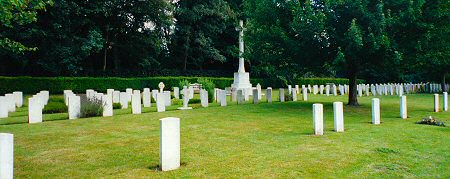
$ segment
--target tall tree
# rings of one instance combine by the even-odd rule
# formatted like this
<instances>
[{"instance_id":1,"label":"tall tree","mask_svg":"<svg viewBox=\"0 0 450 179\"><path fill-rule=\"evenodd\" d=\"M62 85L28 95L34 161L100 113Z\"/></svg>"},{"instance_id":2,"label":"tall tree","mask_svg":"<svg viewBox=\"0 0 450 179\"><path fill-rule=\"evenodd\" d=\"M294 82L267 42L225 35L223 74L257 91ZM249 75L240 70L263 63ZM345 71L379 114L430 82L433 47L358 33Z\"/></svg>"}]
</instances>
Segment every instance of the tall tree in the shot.
<instances>
[{"instance_id":1,"label":"tall tree","mask_svg":"<svg viewBox=\"0 0 450 179\"><path fill-rule=\"evenodd\" d=\"M382 62L389 59L400 58L401 55L393 49L391 45L392 41L388 34L388 30L391 26L390 21L390 17L386 15L389 10L384 7L383 1L347 0L342 1L329 1L326 5L328 8L327 12L329 30L328 33L330 37L330 50L336 54L335 63L337 67L345 72L349 80L349 95L348 104L358 106L357 93L357 79L358 75L363 69Z\"/></svg>"},{"instance_id":2,"label":"tall tree","mask_svg":"<svg viewBox=\"0 0 450 179\"><path fill-rule=\"evenodd\" d=\"M236 18L235 14L226 1L222 0L213 0L209 1L197 0L184 0L176 2L174 11L175 25L175 30L172 37L172 42L170 47L173 58L179 64L181 64L182 70L185 71L190 67L194 67L198 69L203 69L204 65L217 62L221 63L226 62L226 55L231 56L229 50L230 46L235 47L237 43L228 44L220 42L227 39L222 38L224 34L228 34L227 30L236 25L232 23Z\"/></svg>"},{"instance_id":3,"label":"tall tree","mask_svg":"<svg viewBox=\"0 0 450 179\"><path fill-rule=\"evenodd\" d=\"M28 47L17 41L8 37L7 30L13 29L36 21L38 11L45 10L47 5L51 5L53 2L50 0L30 0L26 1L8 0L2 0L0 3L0 29L3 29L0 32L0 48L5 49L14 53L23 53L26 51L34 51L37 49L33 47Z\"/></svg>"}]
</instances>

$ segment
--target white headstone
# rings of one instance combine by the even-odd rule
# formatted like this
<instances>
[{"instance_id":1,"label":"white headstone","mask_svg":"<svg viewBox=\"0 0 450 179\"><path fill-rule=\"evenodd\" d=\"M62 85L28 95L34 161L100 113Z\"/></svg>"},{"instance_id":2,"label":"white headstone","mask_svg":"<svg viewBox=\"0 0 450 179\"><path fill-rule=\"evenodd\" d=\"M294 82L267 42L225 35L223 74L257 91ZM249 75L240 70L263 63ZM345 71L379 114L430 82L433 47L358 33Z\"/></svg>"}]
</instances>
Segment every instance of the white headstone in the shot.
<instances>
[{"instance_id":1,"label":"white headstone","mask_svg":"<svg viewBox=\"0 0 450 179\"><path fill-rule=\"evenodd\" d=\"M70 90L64 90L63 93L64 97L65 105L68 106L68 99L69 95L72 95L74 93Z\"/></svg>"},{"instance_id":2,"label":"white headstone","mask_svg":"<svg viewBox=\"0 0 450 179\"><path fill-rule=\"evenodd\" d=\"M152 90L152 93L151 91L153 99L156 101L157 97L157 94L160 92L157 90Z\"/></svg>"},{"instance_id":3,"label":"white headstone","mask_svg":"<svg viewBox=\"0 0 450 179\"><path fill-rule=\"evenodd\" d=\"M144 88L142 95L143 105L145 107L151 107L151 93L149 88Z\"/></svg>"},{"instance_id":4,"label":"white headstone","mask_svg":"<svg viewBox=\"0 0 450 179\"><path fill-rule=\"evenodd\" d=\"M317 85L313 85L313 94L316 95L318 94L318 86Z\"/></svg>"},{"instance_id":5,"label":"white headstone","mask_svg":"<svg viewBox=\"0 0 450 179\"><path fill-rule=\"evenodd\" d=\"M343 107L343 103L341 102L335 102L333 103L334 115L334 128L336 132L344 132L344 122Z\"/></svg>"},{"instance_id":6,"label":"white headstone","mask_svg":"<svg viewBox=\"0 0 450 179\"><path fill-rule=\"evenodd\" d=\"M113 103L120 103L120 91L114 91L113 94Z\"/></svg>"},{"instance_id":7,"label":"white headstone","mask_svg":"<svg viewBox=\"0 0 450 179\"><path fill-rule=\"evenodd\" d=\"M112 95L112 91L111 94L103 95L102 97L103 111L103 115L104 117L113 116L113 106Z\"/></svg>"},{"instance_id":8,"label":"white headstone","mask_svg":"<svg viewBox=\"0 0 450 179\"><path fill-rule=\"evenodd\" d=\"M8 106L7 102L6 97L2 96L0 96L0 118L7 118L8 116Z\"/></svg>"},{"instance_id":9,"label":"white headstone","mask_svg":"<svg viewBox=\"0 0 450 179\"><path fill-rule=\"evenodd\" d=\"M380 124L380 100L377 98L373 98L372 101L372 123L377 125Z\"/></svg>"},{"instance_id":10,"label":"white headstone","mask_svg":"<svg viewBox=\"0 0 450 179\"><path fill-rule=\"evenodd\" d=\"M237 92L237 103L239 104L243 104L244 102L244 93L243 95L244 91L243 89L238 89Z\"/></svg>"},{"instance_id":11,"label":"white headstone","mask_svg":"<svg viewBox=\"0 0 450 179\"><path fill-rule=\"evenodd\" d=\"M407 99L405 95L404 95L400 97L400 116L402 119L406 119L407 117Z\"/></svg>"},{"instance_id":12,"label":"white headstone","mask_svg":"<svg viewBox=\"0 0 450 179\"><path fill-rule=\"evenodd\" d=\"M9 113L10 112L14 112L16 111L15 98L13 94L5 94L7 104L8 108Z\"/></svg>"},{"instance_id":13,"label":"white headstone","mask_svg":"<svg viewBox=\"0 0 450 179\"><path fill-rule=\"evenodd\" d=\"M125 92L120 92L120 99L121 109L128 109L128 102L129 104L128 99L128 94Z\"/></svg>"},{"instance_id":14,"label":"white headstone","mask_svg":"<svg viewBox=\"0 0 450 179\"><path fill-rule=\"evenodd\" d=\"M292 93L292 99L293 101L297 101L298 100L297 97L296 89L294 88L290 89L292 90L291 95Z\"/></svg>"},{"instance_id":15,"label":"white headstone","mask_svg":"<svg viewBox=\"0 0 450 179\"><path fill-rule=\"evenodd\" d=\"M21 92L13 92L14 97L15 101L15 103L16 107L21 108L23 104L23 93Z\"/></svg>"},{"instance_id":16,"label":"white headstone","mask_svg":"<svg viewBox=\"0 0 450 179\"><path fill-rule=\"evenodd\" d=\"M165 105L167 106L171 106L171 92L169 91L164 91L165 99Z\"/></svg>"},{"instance_id":17,"label":"white headstone","mask_svg":"<svg viewBox=\"0 0 450 179\"><path fill-rule=\"evenodd\" d=\"M208 91L207 91L203 89L201 89L200 92L201 103L202 107L208 107L209 103L208 95Z\"/></svg>"},{"instance_id":18,"label":"white headstone","mask_svg":"<svg viewBox=\"0 0 450 179\"><path fill-rule=\"evenodd\" d=\"M180 166L180 118L169 117L167 118L160 119L160 163L162 171L168 171L178 169ZM157 95L162 94L161 92Z\"/></svg>"},{"instance_id":19,"label":"white headstone","mask_svg":"<svg viewBox=\"0 0 450 179\"><path fill-rule=\"evenodd\" d=\"M257 94L258 100L262 100L262 92L261 85L258 83L256 87L256 88L258 91L258 96Z\"/></svg>"},{"instance_id":20,"label":"white headstone","mask_svg":"<svg viewBox=\"0 0 450 179\"><path fill-rule=\"evenodd\" d=\"M113 96L114 90L115 89L107 89L107 95L109 95Z\"/></svg>"},{"instance_id":21,"label":"white headstone","mask_svg":"<svg viewBox=\"0 0 450 179\"><path fill-rule=\"evenodd\" d=\"M38 98L40 97L31 97L33 98L29 98L28 103L28 122L31 123L38 123L42 122L42 106L44 106L40 103L43 102Z\"/></svg>"},{"instance_id":22,"label":"white headstone","mask_svg":"<svg viewBox=\"0 0 450 179\"><path fill-rule=\"evenodd\" d=\"M308 93L306 88L302 88L303 100L304 101L308 101Z\"/></svg>"},{"instance_id":23,"label":"white headstone","mask_svg":"<svg viewBox=\"0 0 450 179\"><path fill-rule=\"evenodd\" d=\"M439 112L439 94L434 94L434 112Z\"/></svg>"},{"instance_id":24,"label":"white headstone","mask_svg":"<svg viewBox=\"0 0 450 179\"><path fill-rule=\"evenodd\" d=\"M42 97L43 101L43 105L47 105L48 104L49 96L49 91L41 91L40 94L41 92L43 99Z\"/></svg>"},{"instance_id":25,"label":"white headstone","mask_svg":"<svg viewBox=\"0 0 450 179\"><path fill-rule=\"evenodd\" d=\"M444 101L443 111L448 111L448 92L443 92L443 103Z\"/></svg>"},{"instance_id":26,"label":"white headstone","mask_svg":"<svg viewBox=\"0 0 450 179\"><path fill-rule=\"evenodd\" d=\"M288 93L291 94L292 92L292 86L290 85L288 85Z\"/></svg>"},{"instance_id":27,"label":"white headstone","mask_svg":"<svg viewBox=\"0 0 450 179\"><path fill-rule=\"evenodd\" d=\"M13 179L14 177L13 171L14 169L14 138L13 134L5 133L0 133L0 179Z\"/></svg>"},{"instance_id":28,"label":"white headstone","mask_svg":"<svg viewBox=\"0 0 450 179\"><path fill-rule=\"evenodd\" d=\"M284 88L280 88L279 91L279 101L281 102L285 102L285 95Z\"/></svg>"},{"instance_id":29,"label":"white headstone","mask_svg":"<svg viewBox=\"0 0 450 179\"><path fill-rule=\"evenodd\" d=\"M180 99L179 95L180 93L179 87L175 87L173 88L174 94L174 98L176 99Z\"/></svg>"},{"instance_id":30,"label":"white headstone","mask_svg":"<svg viewBox=\"0 0 450 179\"><path fill-rule=\"evenodd\" d=\"M269 86L266 90L266 101L271 104L272 102L272 88L270 87Z\"/></svg>"},{"instance_id":31,"label":"white headstone","mask_svg":"<svg viewBox=\"0 0 450 179\"><path fill-rule=\"evenodd\" d=\"M127 88L126 91L127 97L127 101L130 102L132 101L133 89L131 88Z\"/></svg>"},{"instance_id":32,"label":"white headstone","mask_svg":"<svg viewBox=\"0 0 450 179\"><path fill-rule=\"evenodd\" d=\"M80 111L81 109L80 96L76 96L75 94L72 94L68 96L68 108L69 120L76 119L80 117Z\"/></svg>"},{"instance_id":33,"label":"white headstone","mask_svg":"<svg viewBox=\"0 0 450 179\"><path fill-rule=\"evenodd\" d=\"M323 95L324 87L324 85L320 85L319 88L319 94L322 95Z\"/></svg>"},{"instance_id":34,"label":"white headstone","mask_svg":"<svg viewBox=\"0 0 450 179\"><path fill-rule=\"evenodd\" d=\"M183 91L182 89L183 95L183 107L179 107L178 109L183 110L188 110L193 108L188 106L190 98L190 90L186 87L188 86L183 86Z\"/></svg>"},{"instance_id":35,"label":"white headstone","mask_svg":"<svg viewBox=\"0 0 450 179\"><path fill-rule=\"evenodd\" d=\"M227 100L226 91L224 90L220 90L219 93L220 100L220 104L223 108L223 106L227 106Z\"/></svg>"},{"instance_id":36,"label":"white headstone","mask_svg":"<svg viewBox=\"0 0 450 179\"><path fill-rule=\"evenodd\" d=\"M329 96L330 92L330 85L326 85L325 89L326 91L326 96Z\"/></svg>"},{"instance_id":37,"label":"white headstone","mask_svg":"<svg viewBox=\"0 0 450 179\"><path fill-rule=\"evenodd\" d=\"M259 100L258 98L259 94L259 93L258 89L253 89L253 104L258 104Z\"/></svg>"},{"instance_id":38,"label":"white headstone","mask_svg":"<svg viewBox=\"0 0 450 179\"><path fill-rule=\"evenodd\" d=\"M166 95L163 93L157 93L156 101L157 111L158 112L163 112L167 109L165 109L166 105Z\"/></svg>"},{"instance_id":39,"label":"white headstone","mask_svg":"<svg viewBox=\"0 0 450 179\"><path fill-rule=\"evenodd\" d=\"M321 104L313 104L313 119L314 129L315 135L323 135L323 105Z\"/></svg>"},{"instance_id":40,"label":"white headstone","mask_svg":"<svg viewBox=\"0 0 450 179\"><path fill-rule=\"evenodd\" d=\"M189 99L193 99L194 97L194 90L193 86L189 86Z\"/></svg>"},{"instance_id":41,"label":"white headstone","mask_svg":"<svg viewBox=\"0 0 450 179\"><path fill-rule=\"evenodd\" d=\"M135 114L140 114L142 113L141 96L141 95L139 90L135 90L133 91L132 100L132 113Z\"/></svg>"}]
</instances>

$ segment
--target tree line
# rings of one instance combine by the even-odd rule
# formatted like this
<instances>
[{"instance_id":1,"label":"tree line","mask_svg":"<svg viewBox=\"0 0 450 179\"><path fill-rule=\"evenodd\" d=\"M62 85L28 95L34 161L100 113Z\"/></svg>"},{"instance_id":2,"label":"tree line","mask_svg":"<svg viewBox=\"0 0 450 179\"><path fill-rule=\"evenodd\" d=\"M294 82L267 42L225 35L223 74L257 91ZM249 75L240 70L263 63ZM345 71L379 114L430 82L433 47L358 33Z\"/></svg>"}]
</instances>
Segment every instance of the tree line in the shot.
<instances>
[{"instance_id":1,"label":"tree line","mask_svg":"<svg viewBox=\"0 0 450 179\"><path fill-rule=\"evenodd\" d=\"M432 81L444 83L450 68L450 3L446 0L291 0L284 1L272 0L101 0L94 1L80 0L34 0L24 1L2 0L0 16L0 75L63 76L161 76L169 75L198 76L232 76L238 65L238 33L235 29L240 19L245 20L246 67L253 77L270 78L283 81L287 84L300 77L344 77L351 80L351 95L356 88L356 79L364 79L369 82L377 82Z\"/></svg>"}]
</instances>

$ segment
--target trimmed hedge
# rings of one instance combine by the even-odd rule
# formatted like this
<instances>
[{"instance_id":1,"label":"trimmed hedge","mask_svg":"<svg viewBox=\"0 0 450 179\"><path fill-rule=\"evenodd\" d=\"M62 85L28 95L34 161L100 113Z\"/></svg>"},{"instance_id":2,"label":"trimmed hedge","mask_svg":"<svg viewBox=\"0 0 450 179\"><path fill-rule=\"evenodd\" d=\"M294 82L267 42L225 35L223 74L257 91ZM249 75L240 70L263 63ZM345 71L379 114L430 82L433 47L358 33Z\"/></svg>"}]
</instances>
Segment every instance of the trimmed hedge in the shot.
<instances>
[{"instance_id":1,"label":"trimmed hedge","mask_svg":"<svg viewBox=\"0 0 450 179\"><path fill-rule=\"evenodd\" d=\"M204 77L157 77L135 78L125 78L111 77L103 78L81 77L0 77L0 94L10 93L14 91L21 91L26 94L34 94L42 90L47 90L53 94L62 94L64 90L69 89L76 93L85 93L85 89L91 89L105 93L108 88L123 91L127 88L139 89L148 88L154 89L158 88L159 82L164 82L166 90L178 86L181 80L187 80L192 83L196 83L199 78L206 78ZM324 84L328 83L343 84L348 84L348 80L339 78L306 78L304 79L298 79L296 84L300 85L305 84ZM251 83L254 85L260 83L262 87L269 87L277 88L286 86L280 81L273 81L269 79L251 79ZM231 86L233 82L233 78L214 78L206 77L215 84L216 88L223 88Z\"/></svg>"}]
</instances>

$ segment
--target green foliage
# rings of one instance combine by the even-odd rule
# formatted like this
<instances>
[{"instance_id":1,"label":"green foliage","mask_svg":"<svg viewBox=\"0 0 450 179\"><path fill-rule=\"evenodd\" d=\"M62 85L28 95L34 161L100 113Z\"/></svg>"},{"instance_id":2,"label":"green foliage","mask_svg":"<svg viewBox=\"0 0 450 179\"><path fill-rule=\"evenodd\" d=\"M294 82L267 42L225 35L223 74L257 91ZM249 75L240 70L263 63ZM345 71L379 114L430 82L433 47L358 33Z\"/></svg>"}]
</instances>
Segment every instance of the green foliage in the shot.
<instances>
[{"instance_id":1,"label":"green foliage","mask_svg":"<svg viewBox=\"0 0 450 179\"><path fill-rule=\"evenodd\" d=\"M122 107L123 106L119 103L113 103L113 109L121 109Z\"/></svg>"},{"instance_id":2,"label":"green foliage","mask_svg":"<svg viewBox=\"0 0 450 179\"><path fill-rule=\"evenodd\" d=\"M63 113L67 113L68 112L68 108L65 104L64 97L60 96L51 96L49 99L47 106L46 104L45 106L42 112L43 112L43 114Z\"/></svg>"},{"instance_id":3,"label":"green foliage","mask_svg":"<svg viewBox=\"0 0 450 179\"><path fill-rule=\"evenodd\" d=\"M13 40L5 36L4 30L8 29L12 29L37 21L37 12L41 10L45 10L47 5L51 5L54 3L50 0L29 0L25 1L11 0L1 0L0 3L1 10L0 11L0 29L2 29L2 32L0 32L0 49L2 48L6 50L17 54L22 53L26 51L35 51L38 49L34 47L28 47L19 42Z\"/></svg>"},{"instance_id":4,"label":"green foliage","mask_svg":"<svg viewBox=\"0 0 450 179\"><path fill-rule=\"evenodd\" d=\"M189 104L197 104L201 103L201 100L196 98L192 99L190 99L188 103Z\"/></svg>"},{"instance_id":5,"label":"green foliage","mask_svg":"<svg viewBox=\"0 0 450 179\"><path fill-rule=\"evenodd\" d=\"M202 89L205 89L208 93L208 99L209 101L213 101L214 97L214 92L215 84L210 80L206 78L200 78L196 81L200 84L202 84Z\"/></svg>"},{"instance_id":6,"label":"green foliage","mask_svg":"<svg viewBox=\"0 0 450 179\"><path fill-rule=\"evenodd\" d=\"M178 86L180 89L180 90L184 88L185 85L188 89L189 88L191 83L187 80L185 79L182 80L181 79L178 85Z\"/></svg>"},{"instance_id":7,"label":"green foliage","mask_svg":"<svg viewBox=\"0 0 450 179\"><path fill-rule=\"evenodd\" d=\"M103 104L101 100L97 100L93 99L94 100L83 100L82 104L81 102L80 117L83 118L87 118L91 117L102 116L103 112Z\"/></svg>"}]
</instances>

